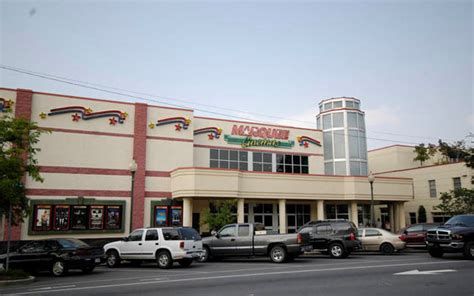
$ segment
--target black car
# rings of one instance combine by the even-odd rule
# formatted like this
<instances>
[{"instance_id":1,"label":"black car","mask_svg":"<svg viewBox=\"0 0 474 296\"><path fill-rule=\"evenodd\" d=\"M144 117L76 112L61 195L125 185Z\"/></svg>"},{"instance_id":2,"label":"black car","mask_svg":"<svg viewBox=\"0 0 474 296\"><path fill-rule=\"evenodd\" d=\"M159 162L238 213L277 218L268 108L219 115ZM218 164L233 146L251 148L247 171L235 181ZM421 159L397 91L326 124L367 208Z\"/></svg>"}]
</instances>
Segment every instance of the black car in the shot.
<instances>
[{"instance_id":1,"label":"black car","mask_svg":"<svg viewBox=\"0 0 474 296\"><path fill-rule=\"evenodd\" d=\"M335 220L325 220L311 221L302 226L298 231L300 234L309 233L311 242L314 250L320 251L324 254L328 254L334 258L345 258L354 250L361 248L361 243L357 238L357 227L352 222L341 219L337 219Z\"/></svg>"},{"instance_id":2,"label":"black car","mask_svg":"<svg viewBox=\"0 0 474 296\"><path fill-rule=\"evenodd\" d=\"M474 259L474 214L469 214L467 215L461 215L455 216L450 219L443 225L433 229L428 230L426 238L426 242L428 250L431 256L437 258L442 257L444 253L463 253L465 258L472 260Z\"/></svg>"},{"instance_id":3,"label":"black car","mask_svg":"<svg viewBox=\"0 0 474 296\"><path fill-rule=\"evenodd\" d=\"M35 273L41 271L51 271L54 276L61 276L67 273L71 269L77 269L81 270L85 273L89 273L93 271L96 265L100 263L104 257L104 253L102 247L92 247L80 240L76 239L67 239L59 238L55 239L38 240L30 242L21 247L15 252L10 253L9 260L9 268L14 269L20 269ZM6 266L6 253L0 256L0 265Z\"/></svg>"}]
</instances>

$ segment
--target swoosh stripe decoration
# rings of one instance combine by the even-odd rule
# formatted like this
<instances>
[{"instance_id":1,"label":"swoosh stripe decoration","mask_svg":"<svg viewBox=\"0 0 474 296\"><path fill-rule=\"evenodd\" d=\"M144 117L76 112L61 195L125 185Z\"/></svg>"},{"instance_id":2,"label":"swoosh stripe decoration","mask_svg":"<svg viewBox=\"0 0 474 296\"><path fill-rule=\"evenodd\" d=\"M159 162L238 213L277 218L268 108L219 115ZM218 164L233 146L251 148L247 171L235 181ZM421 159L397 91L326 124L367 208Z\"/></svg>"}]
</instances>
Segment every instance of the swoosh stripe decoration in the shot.
<instances>
[{"instance_id":1,"label":"swoosh stripe decoration","mask_svg":"<svg viewBox=\"0 0 474 296\"><path fill-rule=\"evenodd\" d=\"M150 124L149 126L150 128L154 128L154 126L161 126L165 125L174 124L176 132L177 131L181 131L181 129L188 129L189 126L191 122L191 120L187 118L181 117L170 117L172 118L167 118L158 120L156 124L157 125L154 125Z\"/></svg>"},{"instance_id":2,"label":"swoosh stripe decoration","mask_svg":"<svg viewBox=\"0 0 474 296\"><path fill-rule=\"evenodd\" d=\"M218 139L222 133L222 129L221 128L213 127L207 127L195 130L194 131L194 135L207 134L208 134L208 136L209 140L213 140L214 138Z\"/></svg>"},{"instance_id":3,"label":"swoosh stripe decoration","mask_svg":"<svg viewBox=\"0 0 474 296\"><path fill-rule=\"evenodd\" d=\"M298 140L300 146L305 146L303 147L308 148L310 143L318 146L322 146L321 145L320 141L317 140L306 136L298 136L297 138L297 142Z\"/></svg>"},{"instance_id":4,"label":"swoosh stripe decoration","mask_svg":"<svg viewBox=\"0 0 474 296\"><path fill-rule=\"evenodd\" d=\"M3 113L11 111L11 108L14 102L12 100L8 100L3 98L0 98L0 112L4 112Z\"/></svg>"},{"instance_id":5,"label":"swoosh stripe decoration","mask_svg":"<svg viewBox=\"0 0 474 296\"><path fill-rule=\"evenodd\" d=\"M43 112L39 115L43 120L48 116L53 116L71 113L75 113L71 115L73 121L77 122L81 119L85 120L89 120L106 117L109 117L109 125L115 125L118 123L123 124L127 117L128 117L128 113L117 110L107 110L103 111L95 112L90 108L86 108L81 106L67 106L69 107L64 107L52 109L50 111L47 115Z\"/></svg>"}]
</instances>

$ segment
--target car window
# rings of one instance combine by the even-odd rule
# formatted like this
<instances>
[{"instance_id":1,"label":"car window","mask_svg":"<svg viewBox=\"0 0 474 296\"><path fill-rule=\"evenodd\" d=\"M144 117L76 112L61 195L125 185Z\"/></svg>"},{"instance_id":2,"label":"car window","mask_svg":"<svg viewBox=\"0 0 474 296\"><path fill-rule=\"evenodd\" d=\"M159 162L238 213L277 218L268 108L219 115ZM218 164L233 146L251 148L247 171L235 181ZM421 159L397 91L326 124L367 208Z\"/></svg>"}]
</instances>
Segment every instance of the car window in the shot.
<instances>
[{"instance_id":1,"label":"car window","mask_svg":"<svg viewBox=\"0 0 474 296\"><path fill-rule=\"evenodd\" d=\"M89 245L82 241L77 239L58 239L57 242L64 248L76 248L85 247L89 247Z\"/></svg>"},{"instance_id":2,"label":"car window","mask_svg":"<svg viewBox=\"0 0 474 296\"><path fill-rule=\"evenodd\" d=\"M153 229L149 229L151 230L147 230L145 238L146 241L154 241L158 240L158 234L157 230Z\"/></svg>"},{"instance_id":3,"label":"car window","mask_svg":"<svg viewBox=\"0 0 474 296\"><path fill-rule=\"evenodd\" d=\"M137 230L133 232L129 235L129 241L140 241L142 240L143 232L145 231L141 230Z\"/></svg>"},{"instance_id":4,"label":"car window","mask_svg":"<svg viewBox=\"0 0 474 296\"><path fill-rule=\"evenodd\" d=\"M361 229L357 230L357 235L358 237L362 237L363 235L363 231L364 230Z\"/></svg>"},{"instance_id":5,"label":"car window","mask_svg":"<svg viewBox=\"0 0 474 296\"><path fill-rule=\"evenodd\" d=\"M307 233L311 233L312 231L312 227L305 227L303 228L298 232L302 234Z\"/></svg>"},{"instance_id":6,"label":"car window","mask_svg":"<svg viewBox=\"0 0 474 296\"><path fill-rule=\"evenodd\" d=\"M330 225L318 225L320 226L316 226L316 233L321 234L328 234L332 233L332 229Z\"/></svg>"},{"instance_id":7,"label":"car window","mask_svg":"<svg viewBox=\"0 0 474 296\"><path fill-rule=\"evenodd\" d=\"M413 225L415 226L408 227L406 230L407 233L419 232L423 231L423 226L421 225Z\"/></svg>"},{"instance_id":8,"label":"car window","mask_svg":"<svg viewBox=\"0 0 474 296\"><path fill-rule=\"evenodd\" d=\"M179 233L177 229L163 229L162 232L163 232L163 236L165 240L180 240L181 238Z\"/></svg>"},{"instance_id":9,"label":"car window","mask_svg":"<svg viewBox=\"0 0 474 296\"><path fill-rule=\"evenodd\" d=\"M228 226L224 228L219 232L219 236L222 237L231 237L235 236L236 232L236 226L234 225L230 226Z\"/></svg>"},{"instance_id":10,"label":"car window","mask_svg":"<svg viewBox=\"0 0 474 296\"><path fill-rule=\"evenodd\" d=\"M34 241L36 242L32 242L22 247L21 250L22 253L36 253L48 251L46 245L44 241Z\"/></svg>"},{"instance_id":11,"label":"car window","mask_svg":"<svg viewBox=\"0 0 474 296\"><path fill-rule=\"evenodd\" d=\"M377 236L381 236L381 234L378 230L372 229L366 229L365 231L365 235L366 237Z\"/></svg>"},{"instance_id":12,"label":"car window","mask_svg":"<svg viewBox=\"0 0 474 296\"><path fill-rule=\"evenodd\" d=\"M249 227L250 229L249 225L239 225L238 230L238 236L241 237L248 237L249 235Z\"/></svg>"},{"instance_id":13,"label":"car window","mask_svg":"<svg viewBox=\"0 0 474 296\"><path fill-rule=\"evenodd\" d=\"M180 228L179 231L181 235L181 239L186 240L192 240L194 241L201 240L201 236L199 234L195 229L191 228Z\"/></svg>"}]
</instances>

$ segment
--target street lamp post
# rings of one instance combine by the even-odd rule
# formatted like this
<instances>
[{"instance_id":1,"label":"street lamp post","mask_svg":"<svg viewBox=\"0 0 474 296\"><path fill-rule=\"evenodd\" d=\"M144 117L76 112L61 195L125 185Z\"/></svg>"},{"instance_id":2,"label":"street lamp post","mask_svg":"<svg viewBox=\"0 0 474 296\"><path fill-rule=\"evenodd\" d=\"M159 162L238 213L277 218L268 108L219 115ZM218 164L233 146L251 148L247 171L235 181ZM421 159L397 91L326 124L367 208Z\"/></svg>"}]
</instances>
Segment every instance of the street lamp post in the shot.
<instances>
[{"instance_id":1,"label":"street lamp post","mask_svg":"<svg viewBox=\"0 0 474 296\"><path fill-rule=\"evenodd\" d=\"M131 190L130 209L130 214L129 229L129 233L131 233L133 228L133 208L134 190L135 174L137 170L137 166L138 166L135 160L133 159L129 166L129 169L131 173Z\"/></svg>"},{"instance_id":2,"label":"street lamp post","mask_svg":"<svg viewBox=\"0 0 474 296\"><path fill-rule=\"evenodd\" d=\"M374 200L373 189L373 185L375 178L375 176L370 171L368 178L369 184L370 182L371 198L371 227L375 227L375 222L374 205Z\"/></svg>"}]
</instances>

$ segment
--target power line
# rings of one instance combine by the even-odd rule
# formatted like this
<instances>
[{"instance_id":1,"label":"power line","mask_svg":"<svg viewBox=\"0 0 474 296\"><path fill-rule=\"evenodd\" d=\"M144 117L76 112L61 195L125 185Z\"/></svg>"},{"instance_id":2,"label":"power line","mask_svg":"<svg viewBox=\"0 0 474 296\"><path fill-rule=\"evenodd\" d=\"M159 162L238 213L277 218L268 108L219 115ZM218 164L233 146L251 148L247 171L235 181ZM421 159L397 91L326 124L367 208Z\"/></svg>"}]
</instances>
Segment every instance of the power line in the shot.
<instances>
[{"instance_id":1,"label":"power line","mask_svg":"<svg viewBox=\"0 0 474 296\"><path fill-rule=\"evenodd\" d=\"M273 125L274 123L267 122L251 118L247 118L239 116L234 116L229 114L217 112L181 105L145 98L141 96L133 95L122 92L122 91L140 94L140 92L135 92L124 90L118 91L119 89L106 86L94 86L92 83L75 80L32 71L16 68L0 64L0 68L7 70L32 76L54 81L103 92L116 95L133 98L140 100L181 108L189 109L193 109L201 112L244 120L264 124ZM415 145L420 144L418 143L380 138L368 137L366 133L366 139L396 143ZM285 119L283 120L296 121L291 119L279 117L275 118ZM117 89L115 90L108 90L103 88ZM171 101L175 99L167 98ZM243 112L244 113L252 114L253 113ZM149 95L157 97L156 95ZM354 136L348 135L350 137ZM167 97L160 97L163 98Z\"/></svg>"}]
</instances>

